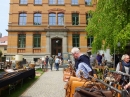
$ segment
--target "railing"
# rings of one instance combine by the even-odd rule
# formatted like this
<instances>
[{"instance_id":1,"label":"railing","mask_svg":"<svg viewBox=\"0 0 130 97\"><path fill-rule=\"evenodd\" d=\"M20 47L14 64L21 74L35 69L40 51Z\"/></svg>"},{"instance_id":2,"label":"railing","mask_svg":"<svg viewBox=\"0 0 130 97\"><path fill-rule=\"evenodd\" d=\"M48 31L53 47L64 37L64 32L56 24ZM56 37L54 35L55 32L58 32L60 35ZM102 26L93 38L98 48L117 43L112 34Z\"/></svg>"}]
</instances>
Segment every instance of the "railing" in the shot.
<instances>
[{"instance_id":1,"label":"railing","mask_svg":"<svg viewBox=\"0 0 130 97\"><path fill-rule=\"evenodd\" d=\"M39 48L40 49L36 48L36 50L34 47L33 52L34 53L41 53L41 49Z\"/></svg>"},{"instance_id":2,"label":"railing","mask_svg":"<svg viewBox=\"0 0 130 97\"><path fill-rule=\"evenodd\" d=\"M17 53L25 53L25 49L17 49Z\"/></svg>"}]
</instances>

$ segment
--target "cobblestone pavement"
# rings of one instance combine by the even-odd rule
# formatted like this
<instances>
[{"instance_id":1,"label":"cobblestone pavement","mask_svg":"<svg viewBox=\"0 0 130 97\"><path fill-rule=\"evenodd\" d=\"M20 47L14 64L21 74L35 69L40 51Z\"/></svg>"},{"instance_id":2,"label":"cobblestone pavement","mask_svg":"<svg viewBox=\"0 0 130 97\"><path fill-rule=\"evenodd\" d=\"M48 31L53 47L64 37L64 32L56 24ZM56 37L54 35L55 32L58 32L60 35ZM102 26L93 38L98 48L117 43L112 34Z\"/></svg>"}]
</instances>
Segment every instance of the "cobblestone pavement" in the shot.
<instances>
[{"instance_id":1,"label":"cobblestone pavement","mask_svg":"<svg viewBox=\"0 0 130 97\"><path fill-rule=\"evenodd\" d=\"M60 68L59 71L54 70L52 71L50 70L46 72L38 79L36 83L34 83L31 87L30 86L28 90L23 93L20 97L65 97L65 93L64 86L65 82L63 82L63 70L64 69Z\"/></svg>"}]
</instances>

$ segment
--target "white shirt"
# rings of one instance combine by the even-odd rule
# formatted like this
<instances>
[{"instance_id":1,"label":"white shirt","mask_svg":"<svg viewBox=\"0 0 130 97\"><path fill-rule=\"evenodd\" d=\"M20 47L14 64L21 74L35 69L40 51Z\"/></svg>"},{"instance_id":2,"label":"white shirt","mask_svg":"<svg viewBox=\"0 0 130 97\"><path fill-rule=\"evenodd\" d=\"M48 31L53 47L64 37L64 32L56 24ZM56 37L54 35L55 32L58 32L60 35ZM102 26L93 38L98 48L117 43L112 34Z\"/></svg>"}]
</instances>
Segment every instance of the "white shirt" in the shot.
<instances>
[{"instance_id":1,"label":"white shirt","mask_svg":"<svg viewBox=\"0 0 130 97\"><path fill-rule=\"evenodd\" d=\"M60 61L59 57L58 59L57 57L55 60L55 63L59 63Z\"/></svg>"}]
</instances>

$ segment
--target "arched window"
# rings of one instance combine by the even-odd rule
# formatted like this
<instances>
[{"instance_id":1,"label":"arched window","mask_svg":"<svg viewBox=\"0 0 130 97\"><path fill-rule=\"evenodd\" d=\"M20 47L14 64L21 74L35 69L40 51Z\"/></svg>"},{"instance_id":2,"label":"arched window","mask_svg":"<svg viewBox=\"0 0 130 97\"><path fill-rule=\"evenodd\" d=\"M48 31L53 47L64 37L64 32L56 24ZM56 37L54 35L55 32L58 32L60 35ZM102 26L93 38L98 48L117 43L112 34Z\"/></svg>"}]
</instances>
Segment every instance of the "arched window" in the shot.
<instances>
[{"instance_id":1,"label":"arched window","mask_svg":"<svg viewBox=\"0 0 130 97\"><path fill-rule=\"evenodd\" d=\"M42 4L42 0L34 0L34 4Z\"/></svg>"},{"instance_id":2,"label":"arched window","mask_svg":"<svg viewBox=\"0 0 130 97\"><path fill-rule=\"evenodd\" d=\"M57 4L59 5L64 4L64 0L49 0L49 3L50 5Z\"/></svg>"},{"instance_id":3,"label":"arched window","mask_svg":"<svg viewBox=\"0 0 130 97\"><path fill-rule=\"evenodd\" d=\"M34 13L34 25L41 25L41 13Z\"/></svg>"},{"instance_id":4,"label":"arched window","mask_svg":"<svg viewBox=\"0 0 130 97\"><path fill-rule=\"evenodd\" d=\"M86 16L86 23L88 26L89 19L93 17L92 16L90 13L87 13Z\"/></svg>"},{"instance_id":5,"label":"arched window","mask_svg":"<svg viewBox=\"0 0 130 97\"><path fill-rule=\"evenodd\" d=\"M58 0L58 4L64 4L64 0Z\"/></svg>"},{"instance_id":6,"label":"arched window","mask_svg":"<svg viewBox=\"0 0 130 97\"><path fill-rule=\"evenodd\" d=\"M79 13L72 13L72 25L79 25Z\"/></svg>"},{"instance_id":7,"label":"arched window","mask_svg":"<svg viewBox=\"0 0 130 97\"><path fill-rule=\"evenodd\" d=\"M85 0L85 5L91 5L92 0Z\"/></svg>"},{"instance_id":8,"label":"arched window","mask_svg":"<svg viewBox=\"0 0 130 97\"><path fill-rule=\"evenodd\" d=\"M27 0L20 0L20 2L19 0L20 4L27 4Z\"/></svg>"},{"instance_id":9,"label":"arched window","mask_svg":"<svg viewBox=\"0 0 130 97\"><path fill-rule=\"evenodd\" d=\"M19 25L26 25L26 21L27 15L26 13L20 13L19 16Z\"/></svg>"},{"instance_id":10,"label":"arched window","mask_svg":"<svg viewBox=\"0 0 130 97\"><path fill-rule=\"evenodd\" d=\"M63 13L59 13L58 16L58 25L64 25L64 14Z\"/></svg>"},{"instance_id":11,"label":"arched window","mask_svg":"<svg viewBox=\"0 0 130 97\"><path fill-rule=\"evenodd\" d=\"M71 0L71 4L74 5L78 5L78 0Z\"/></svg>"},{"instance_id":12,"label":"arched window","mask_svg":"<svg viewBox=\"0 0 130 97\"><path fill-rule=\"evenodd\" d=\"M56 25L56 14L54 13L50 13L49 16L49 25Z\"/></svg>"},{"instance_id":13,"label":"arched window","mask_svg":"<svg viewBox=\"0 0 130 97\"><path fill-rule=\"evenodd\" d=\"M49 0L49 4L56 4L56 0Z\"/></svg>"}]
</instances>

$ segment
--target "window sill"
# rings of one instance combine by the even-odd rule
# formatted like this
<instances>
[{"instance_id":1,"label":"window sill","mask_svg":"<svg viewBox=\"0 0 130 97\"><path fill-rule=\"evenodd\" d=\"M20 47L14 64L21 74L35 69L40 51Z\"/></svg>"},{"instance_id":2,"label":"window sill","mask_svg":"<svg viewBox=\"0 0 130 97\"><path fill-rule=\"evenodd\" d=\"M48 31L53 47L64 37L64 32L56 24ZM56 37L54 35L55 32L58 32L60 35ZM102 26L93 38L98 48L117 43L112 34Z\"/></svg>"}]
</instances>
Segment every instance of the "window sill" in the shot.
<instances>
[{"instance_id":1,"label":"window sill","mask_svg":"<svg viewBox=\"0 0 130 97\"><path fill-rule=\"evenodd\" d=\"M25 46L24 48L18 47L18 49L25 49Z\"/></svg>"},{"instance_id":2,"label":"window sill","mask_svg":"<svg viewBox=\"0 0 130 97\"><path fill-rule=\"evenodd\" d=\"M59 26L64 27L64 25L49 25L51 28L51 26L53 27L57 26L55 27Z\"/></svg>"},{"instance_id":3,"label":"window sill","mask_svg":"<svg viewBox=\"0 0 130 97\"><path fill-rule=\"evenodd\" d=\"M41 47L33 47L33 49L41 49Z\"/></svg>"},{"instance_id":4,"label":"window sill","mask_svg":"<svg viewBox=\"0 0 130 97\"><path fill-rule=\"evenodd\" d=\"M49 6L65 6L65 4L49 4Z\"/></svg>"},{"instance_id":5,"label":"window sill","mask_svg":"<svg viewBox=\"0 0 130 97\"><path fill-rule=\"evenodd\" d=\"M34 4L34 6L42 6L42 4Z\"/></svg>"},{"instance_id":6,"label":"window sill","mask_svg":"<svg viewBox=\"0 0 130 97\"><path fill-rule=\"evenodd\" d=\"M41 26L42 24L38 25L32 25L35 26Z\"/></svg>"},{"instance_id":7,"label":"window sill","mask_svg":"<svg viewBox=\"0 0 130 97\"><path fill-rule=\"evenodd\" d=\"M79 4L71 4L71 6L79 6Z\"/></svg>"},{"instance_id":8,"label":"window sill","mask_svg":"<svg viewBox=\"0 0 130 97\"><path fill-rule=\"evenodd\" d=\"M71 25L74 26L81 26L79 25Z\"/></svg>"},{"instance_id":9,"label":"window sill","mask_svg":"<svg viewBox=\"0 0 130 97\"><path fill-rule=\"evenodd\" d=\"M93 7L93 5L84 5L87 7Z\"/></svg>"},{"instance_id":10,"label":"window sill","mask_svg":"<svg viewBox=\"0 0 130 97\"><path fill-rule=\"evenodd\" d=\"M26 25L17 25L20 26L28 26Z\"/></svg>"},{"instance_id":11,"label":"window sill","mask_svg":"<svg viewBox=\"0 0 130 97\"><path fill-rule=\"evenodd\" d=\"M28 6L28 4L18 4L21 6Z\"/></svg>"}]
</instances>

